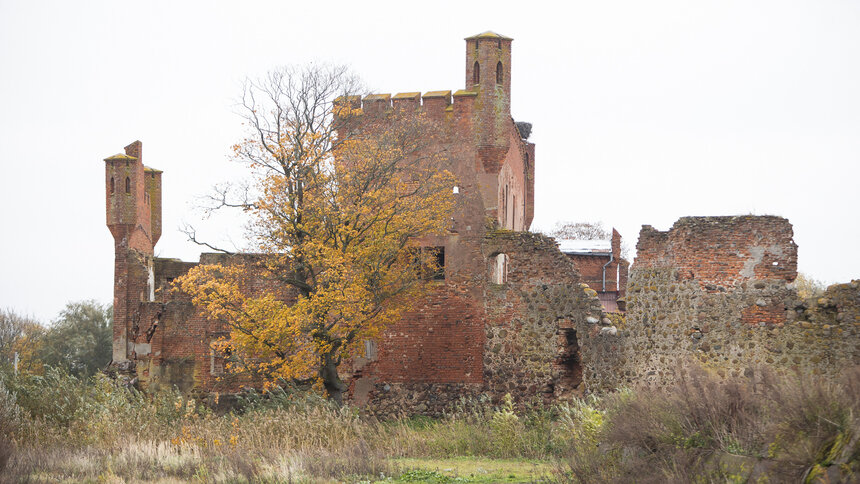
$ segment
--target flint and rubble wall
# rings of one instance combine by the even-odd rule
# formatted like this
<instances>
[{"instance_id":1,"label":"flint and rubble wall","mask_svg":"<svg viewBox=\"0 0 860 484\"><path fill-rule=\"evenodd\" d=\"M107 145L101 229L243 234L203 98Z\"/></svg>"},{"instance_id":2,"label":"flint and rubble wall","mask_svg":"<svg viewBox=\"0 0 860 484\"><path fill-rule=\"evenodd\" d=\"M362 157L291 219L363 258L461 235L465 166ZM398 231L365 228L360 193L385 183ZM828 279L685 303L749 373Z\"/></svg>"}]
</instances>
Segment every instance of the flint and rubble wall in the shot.
<instances>
[{"instance_id":1,"label":"flint and rubble wall","mask_svg":"<svg viewBox=\"0 0 860 484\"><path fill-rule=\"evenodd\" d=\"M722 377L753 376L764 367L779 372L798 370L834 378L845 368L860 363L860 293L858 281L829 287L824 298L801 301L792 283L796 275L796 246L793 241L791 225L783 217L740 217L690 217L679 220L668 232L659 232L648 226L643 227L638 246L638 254L628 285L624 354L629 366L623 371L633 376L630 381L659 385L671 384L691 362L699 362ZM625 381L610 382L618 386Z\"/></svg>"}]
</instances>

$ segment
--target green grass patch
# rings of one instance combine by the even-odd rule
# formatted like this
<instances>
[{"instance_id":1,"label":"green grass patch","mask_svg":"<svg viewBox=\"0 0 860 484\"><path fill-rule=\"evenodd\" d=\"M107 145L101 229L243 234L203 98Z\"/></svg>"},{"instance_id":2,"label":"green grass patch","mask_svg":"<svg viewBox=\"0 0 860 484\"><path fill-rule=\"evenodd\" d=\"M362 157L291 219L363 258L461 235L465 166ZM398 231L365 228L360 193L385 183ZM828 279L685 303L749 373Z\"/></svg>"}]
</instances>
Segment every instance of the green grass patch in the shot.
<instances>
[{"instance_id":1,"label":"green grass patch","mask_svg":"<svg viewBox=\"0 0 860 484\"><path fill-rule=\"evenodd\" d=\"M549 463L537 461L506 459L494 459L470 457L459 457L447 459L423 458L403 458L393 459L394 466L406 470L393 480L384 482L446 483L527 483L547 480L552 471Z\"/></svg>"}]
</instances>

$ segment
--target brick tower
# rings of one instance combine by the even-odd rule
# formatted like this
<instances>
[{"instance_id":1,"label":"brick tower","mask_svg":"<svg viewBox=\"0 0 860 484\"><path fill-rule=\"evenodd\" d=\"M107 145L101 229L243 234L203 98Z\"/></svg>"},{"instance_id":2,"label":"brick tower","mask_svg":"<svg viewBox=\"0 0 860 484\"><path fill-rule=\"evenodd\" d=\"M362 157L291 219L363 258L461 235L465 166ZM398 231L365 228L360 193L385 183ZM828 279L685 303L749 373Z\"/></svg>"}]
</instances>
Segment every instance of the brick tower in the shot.
<instances>
[{"instance_id":1,"label":"brick tower","mask_svg":"<svg viewBox=\"0 0 860 484\"><path fill-rule=\"evenodd\" d=\"M142 162L142 142L136 141L125 147L125 153L120 153L105 159L106 205L106 222L115 240L113 347L113 362L118 363L128 359L128 336L130 328L136 323L135 319L138 309L136 302L151 301L154 297L154 278L152 262L153 249L161 234L161 171L145 167Z\"/></svg>"},{"instance_id":2,"label":"brick tower","mask_svg":"<svg viewBox=\"0 0 860 484\"><path fill-rule=\"evenodd\" d=\"M491 173L499 172L510 144L508 135L511 121L510 106L511 78L511 45L513 39L489 31L466 38L466 89L478 93L474 110L476 117L476 130L478 151L486 172Z\"/></svg>"}]
</instances>

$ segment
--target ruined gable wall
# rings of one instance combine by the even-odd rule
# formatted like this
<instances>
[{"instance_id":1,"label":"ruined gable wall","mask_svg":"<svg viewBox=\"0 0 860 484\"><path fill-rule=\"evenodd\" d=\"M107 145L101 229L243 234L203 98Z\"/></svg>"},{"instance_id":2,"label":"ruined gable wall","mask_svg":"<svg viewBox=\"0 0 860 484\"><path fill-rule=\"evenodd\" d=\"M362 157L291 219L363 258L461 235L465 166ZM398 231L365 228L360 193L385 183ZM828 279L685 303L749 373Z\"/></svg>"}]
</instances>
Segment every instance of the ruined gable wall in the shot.
<instances>
[{"instance_id":1,"label":"ruined gable wall","mask_svg":"<svg viewBox=\"0 0 860 484\"><path fill-rule=\"evenodd\" d=\"M539 234L498 231L487 234L483 250L488 262L488 272L495 270L492 259L499 254L507 255L508 275L503 284L488 283L485 287L485 304L487 316L484 368L487 391L496 399L509 392L519 402L542 396L546 400L568 398L602 386L600 382L607 371L613 371L617 363L612 350L621 340L613 333L617 333L603 313L595 292L580 282L580 277L570 260L558 249L554 240Z\"/></svg>"},{"instance_id":2,"label":"ruined gable wall","mask_svg":"<svg viewBox=\"0 0 860 484\"><path fill-rule=\"evenodd\" d=\"M799 300L791 283L796 275L796 246L793 241L791 225L782 217L690 217L681 219L667 232L658 232L648 226L643 227L637 247L638 255L630 276L627 298L627 321L624 330L628 368L635 381L659 384L671 383L691 361L698 361L722 376L754 375L757 369L766 366L781 371L796 369L834 376L846 366L858 362L857 288L838 290L840 304L827 313L815 302L812 306ZM807 314L830 314L818 322L808 321Z\"/></svg>"}]
</instances>

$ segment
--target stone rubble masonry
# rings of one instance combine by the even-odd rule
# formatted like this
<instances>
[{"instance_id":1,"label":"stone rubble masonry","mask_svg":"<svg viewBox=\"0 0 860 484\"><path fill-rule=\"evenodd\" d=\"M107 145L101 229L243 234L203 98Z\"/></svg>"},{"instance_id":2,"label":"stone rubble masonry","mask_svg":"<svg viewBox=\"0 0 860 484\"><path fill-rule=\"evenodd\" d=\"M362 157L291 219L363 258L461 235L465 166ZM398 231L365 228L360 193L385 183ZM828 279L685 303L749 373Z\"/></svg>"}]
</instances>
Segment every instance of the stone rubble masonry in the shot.
<instances>
[{"instance_id":1,"label":"stone rubble masonry","mask_svg":"<svg viewBox=\"0 0 860 484\"><path fill-rule=\"evenodd\" d=\"M860 364L860 289L858 282L831 286L823 299L801 301L792 283L796 276L797 247L792 238L792 227L785 218L771 216L745 216L741 217L683 217L666 233L643 225L637 249L638 254L628 284L626 324L620 358L624 361L610 385L617 386L641 382L660 385L672 382L691 361L698 361L722 377L751 376L764 367L779 372L799 370L836 378L845 367Z\"/></svg>"}]
</instances>

